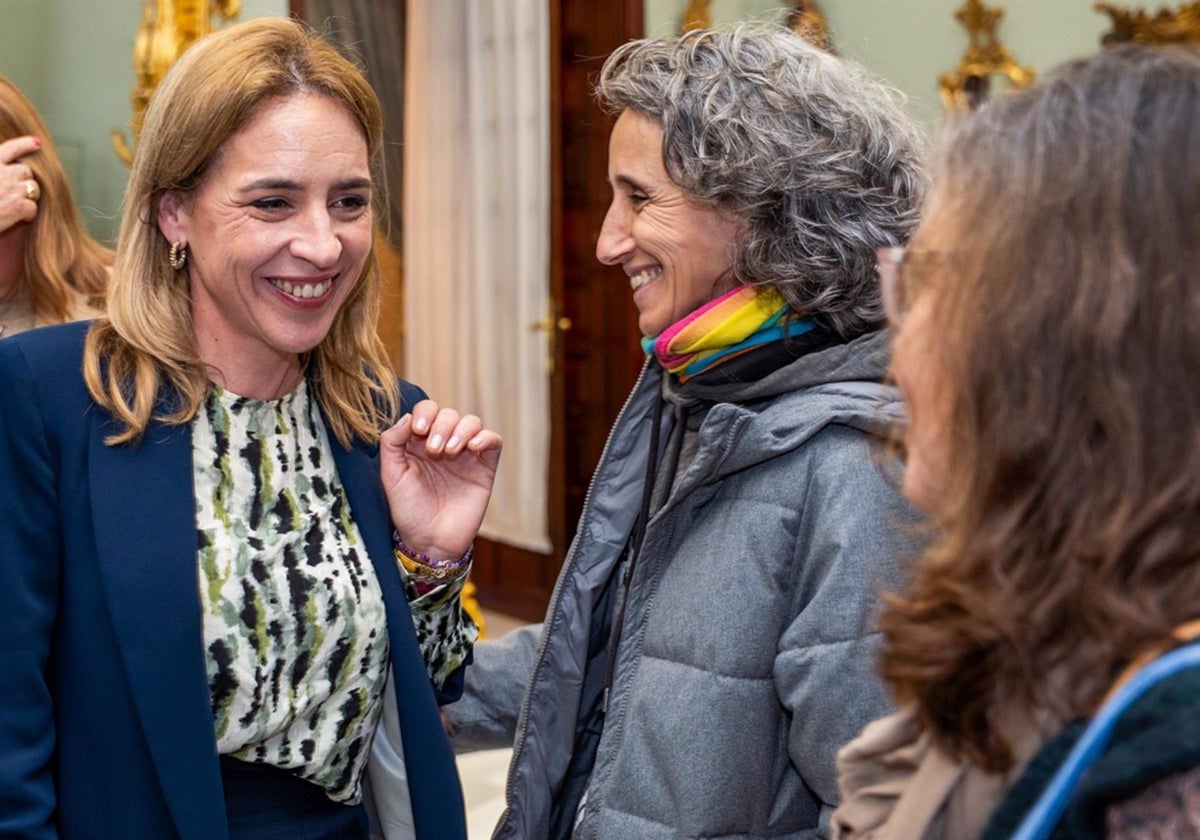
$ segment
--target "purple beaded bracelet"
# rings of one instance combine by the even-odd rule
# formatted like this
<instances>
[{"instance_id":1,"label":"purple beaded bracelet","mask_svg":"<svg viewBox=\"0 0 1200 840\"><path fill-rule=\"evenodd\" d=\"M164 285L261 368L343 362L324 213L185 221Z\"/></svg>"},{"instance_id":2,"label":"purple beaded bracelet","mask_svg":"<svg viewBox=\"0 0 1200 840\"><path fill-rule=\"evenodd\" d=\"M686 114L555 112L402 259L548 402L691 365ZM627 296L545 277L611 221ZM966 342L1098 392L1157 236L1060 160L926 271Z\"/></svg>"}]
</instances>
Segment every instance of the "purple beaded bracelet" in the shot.
<instances>
[{"instance_id":1,"label":"purple beaded bracelet","mask_svg":"<svg viewBox=\"0 0 1200 840\"><path fill-rule=\"evenodd\" d=\"M440 583L453 578L460 574L470 563L473 556L473 545L461 557L451 561L437 559L413 550L405 544L398 532L393 533L393 548L397 560L413 578L423 582Z\"/></svg>"}]
</instances>

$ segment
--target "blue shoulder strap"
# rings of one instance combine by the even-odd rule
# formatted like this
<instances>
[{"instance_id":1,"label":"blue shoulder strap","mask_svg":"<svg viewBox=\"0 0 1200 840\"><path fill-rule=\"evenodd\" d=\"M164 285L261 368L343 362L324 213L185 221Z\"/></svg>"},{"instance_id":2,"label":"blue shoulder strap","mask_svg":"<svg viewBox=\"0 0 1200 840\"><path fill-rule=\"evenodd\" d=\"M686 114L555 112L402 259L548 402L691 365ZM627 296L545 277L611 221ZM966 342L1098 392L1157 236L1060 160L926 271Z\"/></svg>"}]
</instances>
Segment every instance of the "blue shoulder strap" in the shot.
<instances>
[{"instance_id":1,"label":"blue shoulder strap","mask_svg":"<svg viewBox=\"0 0 1200 840\"><path fill-rule=\"evenodd\" d=\"M1113 694L1093 718L1038 800L1030 810L1011 840L1045 840L1055 828L1070 799L1072 793L1082 774L1102 753L1109 743L1114 725L1122 713L1147 690L1165 678L1187 668L1200 665L1200 645L1192 644L1171 651L1147 664Z\"/></svg>"}]
</instances>

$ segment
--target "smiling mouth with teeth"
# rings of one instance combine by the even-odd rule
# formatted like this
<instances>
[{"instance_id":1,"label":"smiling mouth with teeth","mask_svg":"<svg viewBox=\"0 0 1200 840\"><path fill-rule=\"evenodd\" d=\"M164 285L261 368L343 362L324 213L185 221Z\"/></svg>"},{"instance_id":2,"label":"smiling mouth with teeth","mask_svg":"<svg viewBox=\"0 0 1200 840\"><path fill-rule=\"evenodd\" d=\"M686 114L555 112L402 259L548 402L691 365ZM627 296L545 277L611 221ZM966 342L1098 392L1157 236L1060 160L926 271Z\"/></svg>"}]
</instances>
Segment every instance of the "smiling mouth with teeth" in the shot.
<instances>
[{"instance_id":1,"label":"smiling mouth with teeth","mask_svg":"<svg viewBox=\"0 0 1200 840\"><path fill-rule=\"evenodd\" d=\"M630 277L631 286L633 291L636 291L658 277L662 272L662 268L652 268L641 271L637 274Z\"/></svg>"},{"instance_id":2,"label":"smiling mouth with teeth","mask_svg":"<svg viewBox=\"0 0 1200 840\"><path fill-rule=\"evenodd\" d=\"M293 283L286 281L272 279L267 282L289 296L301 299L317 298L326 294L333 285L334 277L318 283Z\"/></svg>"}]
</instances>

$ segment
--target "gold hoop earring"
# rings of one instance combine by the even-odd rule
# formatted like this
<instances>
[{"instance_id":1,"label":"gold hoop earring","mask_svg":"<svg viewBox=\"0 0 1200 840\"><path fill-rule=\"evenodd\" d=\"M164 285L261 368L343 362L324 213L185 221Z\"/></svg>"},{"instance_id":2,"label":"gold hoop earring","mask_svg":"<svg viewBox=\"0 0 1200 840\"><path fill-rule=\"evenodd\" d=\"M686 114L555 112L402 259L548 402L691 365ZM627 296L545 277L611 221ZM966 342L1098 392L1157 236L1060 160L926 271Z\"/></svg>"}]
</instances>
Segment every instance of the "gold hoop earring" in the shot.
<instances>
[{"instance_id":1,"label":"gold hoop earring","mask_svg":"<svg viewBox=\"0 0 1200 840\"><path fill-rule=\"evenodd\" d=\"M169 263L172 268L176 270L182 269L186 264L188 256L187 246L177 241L170 246Z\"/></svg>"}]
</instances>

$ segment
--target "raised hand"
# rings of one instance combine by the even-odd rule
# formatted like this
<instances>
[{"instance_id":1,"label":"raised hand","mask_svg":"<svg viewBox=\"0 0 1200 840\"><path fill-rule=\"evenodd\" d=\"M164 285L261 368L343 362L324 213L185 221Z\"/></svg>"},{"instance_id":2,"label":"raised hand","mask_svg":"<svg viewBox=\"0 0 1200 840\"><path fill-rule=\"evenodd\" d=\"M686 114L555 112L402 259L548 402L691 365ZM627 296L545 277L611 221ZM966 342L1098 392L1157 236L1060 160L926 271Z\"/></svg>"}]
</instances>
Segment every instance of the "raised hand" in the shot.
<instances>
[{"instance_id":1,"label":"raised hand","mask_svg":"<svg viewBox=\"0 0 1200 840\"><path fill-rule=\"evenodd\" d=\"M424 400L383 434L380 441L381 477L395 527L409 548L437 559L454 560L466 552L477 532L487 508L502 447L500 435L484 428L481 419L473 415L460 416L454 409L440 408L433 400Z\"/></svg>"},{"instance_id":2,"label":"raised hand","mask_svg":"<svg viewBox=\"0 0 1200 840\"><path fill-rule=\"evenodd\" d=\"M20 159L40 149L40 139L30 136L22 136L0 143L0 233L22 221L32 221L37 212L37 200L40 196L40 186L34 178L31 168Z\"/></svg>"}]
</instances>

